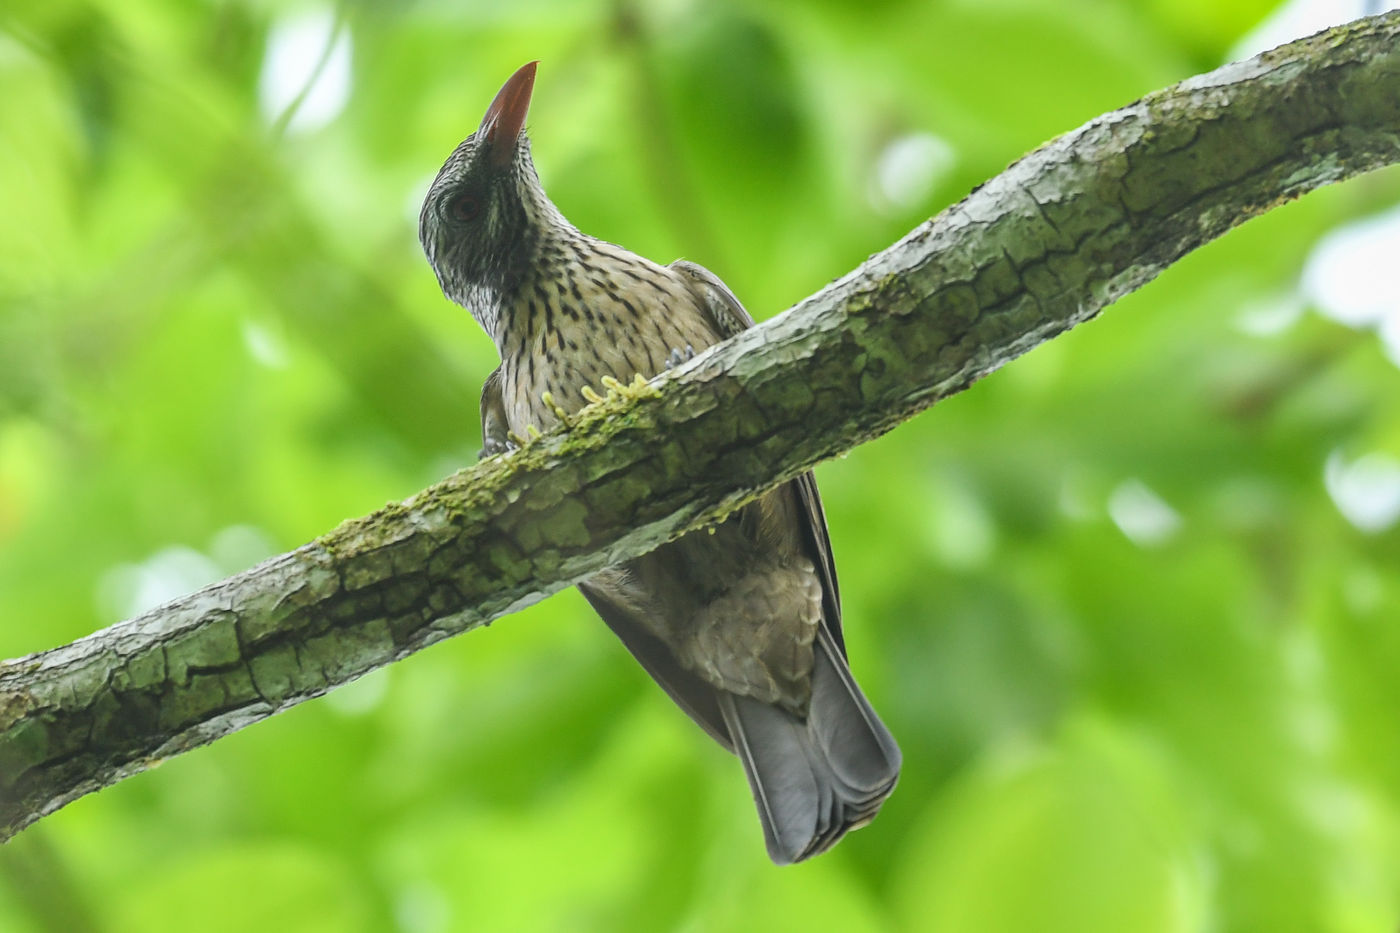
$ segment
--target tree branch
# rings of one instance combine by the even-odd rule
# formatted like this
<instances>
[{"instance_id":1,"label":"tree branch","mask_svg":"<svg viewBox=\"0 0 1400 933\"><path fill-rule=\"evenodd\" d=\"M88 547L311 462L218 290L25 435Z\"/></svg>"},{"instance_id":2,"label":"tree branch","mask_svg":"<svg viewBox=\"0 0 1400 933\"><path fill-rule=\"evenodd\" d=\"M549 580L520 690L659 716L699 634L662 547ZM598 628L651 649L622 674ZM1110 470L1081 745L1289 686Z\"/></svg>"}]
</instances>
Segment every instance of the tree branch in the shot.
<instances>
[{"instance_id":1,"label":"tree branch","mask_svg":"<svg viewBox=\"0 0 1400 933\"><path fill-rule=\"evenodd\" d=\"M1176 85L1054 140L851 273L778 317L702 355L684 367L589 410L574 427L477 466L256 568L68 645L0 664L0 840L77 797L275 713L447 637L533 603L607 566L719 518L762 491L877 435L1051 337L1091 317L1197 246L1251 217L1316 187L1400 160L1400 13L1347 25Z\"/></svg>"}]
</instances>

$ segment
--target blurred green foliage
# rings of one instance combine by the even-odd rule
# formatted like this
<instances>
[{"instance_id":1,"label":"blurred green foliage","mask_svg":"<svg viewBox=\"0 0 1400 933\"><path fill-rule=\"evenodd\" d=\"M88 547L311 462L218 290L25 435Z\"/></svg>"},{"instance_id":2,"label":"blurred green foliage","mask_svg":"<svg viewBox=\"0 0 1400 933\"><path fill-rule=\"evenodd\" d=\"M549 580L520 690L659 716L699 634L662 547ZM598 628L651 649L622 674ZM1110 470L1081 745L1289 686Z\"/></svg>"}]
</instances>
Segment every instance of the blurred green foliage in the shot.
<instances>
[{"instance_id":1,"label":"blurred green foliage","mask_svg":"<svg viewBox=\"0 0 1400 933\"><path fill-rule=\"evenodd\" d=\"M1345 520L1323 484L1328 458L1400 451L1400 375L1375 338L1312 313L1266 329L1240 323L1296 301L1300 267L1325 231L1400 201L1400 175L1382 172L1279 209L1200 251L1106 314L849 457L821 467L855 670L907 750L903 783L877 821L810 865L770 867L739 767L675 710L571 592L69 806L0 849L0 930L43 931L819 930L1392 931L1400 917L1400 539L1394 525L1366 534ZM578 226L663 261L685 255L717 270L761 320L809 294L1046 139L1163 85L1218 65L1272 3L1080 0L581 3L547 0L282 5L261 0L10 0L0 14L0 657L53 647L301 542L468 464L479 444L474 398L495 354L466 313L444 302L416 246L416 205L429 179L516 65L542 59L531 123L537 161L552 196ZM268 91L269 51L298 22L336 30L342 53L297 46L292 60L349 76L344 106Z\"/></svg>"}]
</instances>

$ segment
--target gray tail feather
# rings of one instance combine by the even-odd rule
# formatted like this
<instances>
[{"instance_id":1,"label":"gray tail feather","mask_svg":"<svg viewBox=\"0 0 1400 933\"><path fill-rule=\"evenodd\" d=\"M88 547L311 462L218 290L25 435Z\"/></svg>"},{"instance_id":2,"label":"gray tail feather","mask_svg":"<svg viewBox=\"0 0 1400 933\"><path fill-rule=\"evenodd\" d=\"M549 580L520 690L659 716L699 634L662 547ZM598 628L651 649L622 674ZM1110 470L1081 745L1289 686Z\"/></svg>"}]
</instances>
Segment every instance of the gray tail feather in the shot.
<instances>
[{"instance_id":1,"label":"gray tail feather","mask_svg":"<svg viewBox=\"0 0 1400 933\"><path fill-rule=\"evenodd\" d=\"M871 820L896 784L902 758L896 743L853 680L844 657L823 628L815 644L811 705L805 721L780 707L742 696L722 694L719 706L746 772L759 812L770 857L777 864L797 862L827 850L847 832Z\"/></svg>"}]
</instances>

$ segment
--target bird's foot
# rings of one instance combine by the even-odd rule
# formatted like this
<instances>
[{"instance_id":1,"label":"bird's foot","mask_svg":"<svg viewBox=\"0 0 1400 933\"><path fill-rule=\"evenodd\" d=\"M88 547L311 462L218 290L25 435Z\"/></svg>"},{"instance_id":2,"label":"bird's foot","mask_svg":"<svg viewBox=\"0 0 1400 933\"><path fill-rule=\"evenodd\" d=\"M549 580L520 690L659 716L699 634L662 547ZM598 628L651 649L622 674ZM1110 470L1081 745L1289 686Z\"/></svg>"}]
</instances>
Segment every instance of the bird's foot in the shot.
<instances>
[{"instance_id":1,"label":"bird's foot","mask_svg":"<svg viewBox=\"0 0 1400 933\"><path fill-rule=\"evenodd\" d=\"M525 447L541 437L541 433L535 425L531 424L526 426L525 433L523 437L515 432L508 432L504 446L505 451L515 451Z\"/></svg>"},{"instance_id":2,"label":"bird's foot","mask_svg":"<svg viewBox=\"0 0 1400 933\"><path fill-rule=\"evenodd\" d=\"M695 358L696 353L692 346L688 344L682 349L673 348L666 359L664 368L669 371Z\"/></svg>"},{"instance_id":3,"label":"bird's foot","mask_svg":"<svg viewBox=\"0 0 1400 933\"><path fill-rule=\"evenodd\" d=\"M512 453L521 447L512 434L505 437L485 437L483 447L478 453L478 461L493 456Z\"/></svg>"}]
</instances>

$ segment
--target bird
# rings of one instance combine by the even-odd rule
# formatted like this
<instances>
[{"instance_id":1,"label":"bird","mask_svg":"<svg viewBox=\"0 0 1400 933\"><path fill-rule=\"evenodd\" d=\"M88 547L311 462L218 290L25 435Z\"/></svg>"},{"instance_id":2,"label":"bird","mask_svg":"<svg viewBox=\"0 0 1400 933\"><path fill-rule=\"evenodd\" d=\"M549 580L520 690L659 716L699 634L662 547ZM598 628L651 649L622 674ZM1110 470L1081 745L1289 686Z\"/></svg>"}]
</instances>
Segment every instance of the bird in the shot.
<instances>
[{"instance_id":1,"label":"bird","mask_svg":"<svg viewBox=\"0 0 1400 933\"><path fill-rule=\"evenodd\" d=\"M777 865L798 862L827 850L848 832L871 821L896 784L902 763L899 747L853 678L847 661L837 581L825 517L811 472L775 488L707 530L693 531L649 553L598 572L578 585L585 598L647 672L702 729L740 758L757 807L768 854ZM664 266L577 230L545 195L524 129L538 62L520 67L501 87L476 130L454 149L429 187L418 218L421 244L445 297L467 309L495 343L501 361L482 386L482 457L509 453L520 439L554 427L598 397L593 386L654 376L755 324L745 308L716 274L685 259Z\"/></svg>"}]
</instances>

